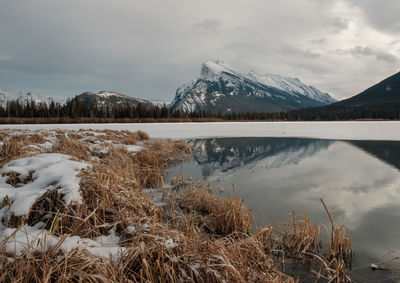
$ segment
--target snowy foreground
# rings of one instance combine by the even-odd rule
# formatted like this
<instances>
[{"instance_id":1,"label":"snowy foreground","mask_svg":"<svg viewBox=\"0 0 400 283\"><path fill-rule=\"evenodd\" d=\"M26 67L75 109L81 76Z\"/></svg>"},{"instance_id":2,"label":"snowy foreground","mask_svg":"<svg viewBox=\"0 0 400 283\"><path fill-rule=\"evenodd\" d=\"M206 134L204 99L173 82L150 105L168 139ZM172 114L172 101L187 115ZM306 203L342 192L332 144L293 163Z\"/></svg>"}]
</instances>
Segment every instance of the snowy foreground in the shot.
<instances>
[{"instance_id":1,"label":"snowy foreground","mask_svg":"<svg viewBox=\"0 0 400 283\"><path fill-rule=\"evenodd\" d=\"M242 122L198 123L170 123L128 124L58 124L48 125L44 124L38 125L1 125L0 129L57 129L106 129L135 131L140 130L147 132L153 138L191 138L214 137L297 137L348 140L400 140L400 121L360 121L358 122Z\"/></svg>"},{"instance_id":2,"label":"snowy foreground","mask_svg":"<svg viewBox=\"0 0 400 283\"><path fill-rule=\"evenodd\" d=\"M1 135L8 135L8 140L14 137L13 143L37 135L41 136L42 142L31 142L19 143L24 149L26 157L12 160L4 165L0 170L0 219L0 241L3 251L9 256L31 255L40 252L44 252L54 249L62 250L67 253L76 248L86 248L90 253L102 256L116 255L125 249L118 244L120 239L112 229L108 235L96 237L92 239L69 235L62 238L44 229L45 223L41 221L32 226L25 224L15 228L4 225L10 217L21 217L26 220L35 203L48 192L56 190L62 195L62 201L65 206L73 204L81 204L83 200L81 195L79 175L82 169L91 168L91 163L75 161L72 156L53 152L54 144L61 138L68 138L68 133L53 131L39 131L35 132L29 131L10 131ZM103 156L107 155L109 150L114 146L131 154L135 154L144 148L138 145L119 144L114 140L107 140L107 136L99 132L80 132L81 137L78 141L83 144L89 144L88 148L93 155L90 161L97 160L99 155ZM4 142L0 142L0 154L3 158L6 146ZM91 137L102 136L102 140L90 140ZM16 182L11 182L14 175ZM50 202L50 198L45 198Z\"/></svg>"}]
</instances>

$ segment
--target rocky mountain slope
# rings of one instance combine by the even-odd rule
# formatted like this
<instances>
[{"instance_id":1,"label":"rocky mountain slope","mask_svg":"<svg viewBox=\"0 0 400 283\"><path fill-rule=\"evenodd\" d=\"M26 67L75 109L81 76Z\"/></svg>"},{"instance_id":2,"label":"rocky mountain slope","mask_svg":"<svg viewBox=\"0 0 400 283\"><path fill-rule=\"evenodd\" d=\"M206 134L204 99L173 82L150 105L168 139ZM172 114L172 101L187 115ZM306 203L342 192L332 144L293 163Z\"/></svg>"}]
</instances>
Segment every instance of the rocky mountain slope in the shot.
<instances>
[{"instance_id":1,"label":"rocky mountain slope","mask_svg":"<svg viewBox=\"0 0 400 283\"><path fill-rule=\"evenodd\" d=\"M298 78L288 78L273 74L269 74L259 75L253 72L247 74L243 74L231 67L221 62L217 61L215 62L206 62L202 66L200 75L188 83L177 89L175 98L169 106L173 109L180 109L186 111L191 111L203 109L209 111L220 111L224 112L229 111L235 112L246 111L276 111L318 106L326 105L337 101L328 94L320 91L314 87L305 85Z\"/></svg>"}]
</instances>

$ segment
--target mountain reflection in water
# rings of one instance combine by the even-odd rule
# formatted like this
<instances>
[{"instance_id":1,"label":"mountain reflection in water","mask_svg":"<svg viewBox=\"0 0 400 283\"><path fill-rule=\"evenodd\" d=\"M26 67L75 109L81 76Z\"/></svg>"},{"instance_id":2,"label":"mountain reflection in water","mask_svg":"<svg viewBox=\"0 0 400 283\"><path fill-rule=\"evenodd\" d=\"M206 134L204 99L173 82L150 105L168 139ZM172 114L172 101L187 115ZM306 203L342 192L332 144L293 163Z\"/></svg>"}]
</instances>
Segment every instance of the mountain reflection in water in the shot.
<instances>
[{"instance_id":1,"label":"mountain reflection in water","mask_svg":"<svg viewBox=\"0 0 400 283\"><path fill-rule=\"evenodd\" d=\"M201 165L204 179L217 170L224 172L252 164L264 159L274 157L270 162L269 168L278 168L284 165L292 164L296 164L302 159L315 155L319 151L327 148L333 142L328 140L274 138L222 138L220 139L207 139L193 140L189 142L192 145L194 161Z\"/></svg>"}]
</instances>

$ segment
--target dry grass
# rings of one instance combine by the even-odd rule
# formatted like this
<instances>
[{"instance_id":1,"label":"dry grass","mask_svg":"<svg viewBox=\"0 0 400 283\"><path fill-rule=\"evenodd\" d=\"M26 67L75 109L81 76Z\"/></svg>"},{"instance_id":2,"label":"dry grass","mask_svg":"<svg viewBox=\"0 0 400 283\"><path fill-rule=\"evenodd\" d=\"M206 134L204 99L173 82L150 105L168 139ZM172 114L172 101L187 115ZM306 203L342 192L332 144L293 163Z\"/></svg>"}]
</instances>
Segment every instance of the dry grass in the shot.
<instances>
[{"instance_id":1,"label":"dry grass","mask_svg":"<svg viewBox=\"0 0 400 283\"><path fill-rule=\"evenodd\" d=\"M347 274L351 263L353 251L352 250L352 240L348 236L348 232L347 228L343 226L339 229L334 227L332 217L322 200L321 200L329 218L332 222L332 230L330 231L323 225L312 224L306 213L302 219L298 219L293 211L292 222L287 224L273 225L269 227L260 228L256 236L264 245L267 253L275 256L276 261L280 258L282 262L286 259L291 258L303 263L306 263L310 270L318 279L322 278L332 282L353 282ZM324 243L321 231L327 231L328 244Z\"/></svg>"},{"instance_id":2,"label":"dry grass","mask_svg":"<svg viewBox=\"0 0 400 283\"><path fill-rule=\"evenodd\" d=\"M161 140L150 142L146 142L144 145L151 151L156 155L159 160L162 167L165 168L174 164L181 161L187 157L186 155L190 153L191 149L189 145L183 140L174 140L169 139L165 140Z\"/></svg>"},{"instance_id":3,"label":"dry grass","mask_svg":"<svg viewBox=\"0 0 400 283\"><path fill-rule=\"evenodd\" d=\"M208 189L201 186L200 187L192 186L183 196L179 201L179 206L190 211L192 213L203 215L203 221L206 229L213 233L221 235L228 235L234 233L244 233L249 234L251 229L251 224L253 217L249 209L245 207L240 199L236 197L222 199L218 197Z\"/></svg>"},{"instance_id":4,"label":"dry grass","mask_svg":"<svg viewBox=\"0 0 400 283\"><path fill-rule=\"evenodd\" d=\"M175 245L165 245L171 238L165 237L156 241L143 235L142 241L129 247L119 262L127 279L136 282L254 282L294 282L294 280L275 269L272 262L265 255L262 245L253 238L249 237L238 240L231 237L226 237L213 241L201 241L195 238L189 238L183 235L175 235L173 235Z\"/></svg>"},{"instance_id":5,"label":"dry grass","mask_svg":"<svg viewBox=\"0 0 400 283\"><path fill-rule=\"evenodd\" d=\"M0 257L0 265L2 270L7 272L0 273L0 282L89 282L118 282L116 275L117 271L108 259L95 256L84 250L74 250L69 253L65 254L59 251L52 251L38 254L34 257L30 258L22 257L16 257L11 261L5 256Z\"/></svg>"},{"instance_id":6,"label":"dry grass","mask_svg":"<svg viewBox=\"0 0 400 283\"><path fill-rule=\"evenodd\" d=\"M130 244L122 254L115 258L107 258L96 256L84 250L73 250L67 254L54 249L44 253L39 253L29 258L23 256L15 257L11 261L6 257L0 257L1 268L7 271L0 274L0 282L211 282L294 282L294 280L280 272L274 267L273 263L264 253L262 244L252 237L239 239L227 237L212 241L201 241L187 237L176 231L172 231L161 225L155 225L155 230L151 233L141 233L135 237L135 241Z\"/></svg>"},{"instance_id":7,"label":"dry grass","mask_svg":"<svg viewBox=\"0 0 400 283\"><path fill-rule=\"evenodd\" d=\"M154 203L142 190L141 184L145 182L142 178L142 176L138 171L140 165L134 162L133 155L127 152L122 148L112 148L107 156L92 164L92 168L82 172L81 177L81 187L83 199L85 200L83 204L65 207L60 202L60 196L53 193L44 196L36 203L34 208L29 217L38 221L41 216L43 217L43 210L52 215L47 219L45 228L49 229L51 225L55 235L61 235L65 233L91 238L102 235L107 235L112 228L116 228L121 232L132 223L138 223L142 218L146 222L161 218L159 209ZM152 173L143 177L149 182L154 182ZM48 199L52 200L53 206L49 208ZM143 162L143 167L147 164ZM56 227L53 223L57 223Z\"/></svg>"},{"instance_id":8,"label":"dry grass","mask_svg":"<svg viewBox=\"0 0 400 283\"><path fill-rule=\"evenodd\" d=\"M138 137L139 135L140 140L149 140L149 136L148 134L144 132L139 130L138 132L137 130Z\"/></svg>"},{"instance_id":9,"label":"dry grass","mask_svg":"<svg viewBox=\"0 0 400 283\"><path fill-rule=\"evenodd\" d=\"M12 141L6 141L1 145L0 150L0 165L2 168L5 164L14 159L24 156L25 151L22 142Z\"/></svg>"},{"instance_id":10,"label":"dry grass","mask_svg":"<svg viewBox=\"0 0 400 283\"><path fill-rule=\"evenodd\" d=\"M59 135L57 140L53 146L52 151L54 153L60 153L70 155L74 157L78 160L88 161L90 156L89 154L89 150L87 146L79 141L78 140L69 138L64 135Z\"/></svg>"},{"instance_id":11,"label":"dry grass","mask_svg":"<svg viewBox=\"0 0 400 283\"><path fill-rule=\"evenodd\" d=\"M346 267L343 263L344 256L351 246L345 227L332 230L331 246L322 254L321 238L319 226L313 226L309 220L301 221L293 217L293 223L278 231L277 227L266 227L255 233L251 232L252 214L237 197L223 199L214 195L210 189L182 178L175 178L175 188L185 188L182 197L172 194L170 206L164 211L143 191L143 187L158 187L163 185L163 171L169 166L186 158L191 148L183 141L164 140L160 141L149 141L148 134L141 132L133 133L125 131L73 131L59 130L43 133L12 135L15 142L7 144L0 154L3 165L10 160L26 154L21 147L11 147L18 143L25 144L40 143L49 135L57 137L51 152L72 155L74 159L90 163L91 167L80 172L82 203L65 206L63 196L56 190L49 191L36 201L27 217L9 217L3 221L4 226L17 228L25 224L32 226L41 222L51 234L60 238L59 246L68 235L91 239L114 232L120 237L119 246L124 247L124 251L116 257L104 257L96 256L83 249L76 249L66 253L54 249L27 257L23 256L9 257L0 245L0 282L295 282L292 278L279 271L282 251L286 257L321 260L321 270L314 272L321 278L346 278ZM120 144L140 144L144 149L135 154L128 151ZM10 205L11 200L5 198L0 207ZM10 140L10 132L3 132L4 140ZM18 176L9 176L10 183L16 180ZM105 149L100 155L97 147Z\"/></svg>"},{"instance_id":12,"label":"dry grass","mask_svg":"<svg viewBox=\"0 0 400 283\"><path fill-rule=\"evenodd\" d=\"M158 187L163 185L163 172L161 166L161 161L153 150L146 149L137 153L133 158L134 162L138 165L137 172L141 185L148 187Z\"/></svg>"},{"instance_id":13,"label":"dry grass","mask_svg":"<svg viewBox=\"0 0 400 283\"><path fill-rule=\"evenodd\" d=\"M34 133L34 134L27 136L27 139L30 143L39 144L45 143L46 141L45 137L40 133Z\"/></svg>"},{"instance_id":14,"label":"dry grass","mask_svg":"<svg viewBox=\"0 0 400 283\"><path fill-rule=\"evenodd\" d=\"M90 150L90 146L84 139L86 134L82 132L56 130L57 139L52 148L52 152L72 155L76 160L90 161L91 168L81 173L81 192L85 202L79 205L65 206L62 201L62 196L55 191L48 192L36 202L26 220L26 224L33 225L39 222L45 222L45 229L51 229L55 235L68 234L91 238L102 235L107 235L111 229L116 228L122 237L127 237L125 229L133 223L150 223L161 220L161 211L148 196L142 191L142 187L157 187L163 185L163 171L167 163L166 158L165 148L174 153L167 157L170 161L188 153L187 148L182 147L183 142L173 142L176 147L164 145L170 141L158 142L154 150L146 148L136 154L132 154L122 147L109 144L107 149L108 153L100 158L93 158L96 154L95 150ZM141 139L138 134L124 131L119 132L108 130L100 134L101 139L105 141L119 141L129 138ZM19 218L9 217L7 225L11 227L17 227L24 221ZM145 145L150 148L151 143ZM142 138L147 136L141 133ZM10 178L10 182L16 178Z\"/></svg>"}]
</instances>

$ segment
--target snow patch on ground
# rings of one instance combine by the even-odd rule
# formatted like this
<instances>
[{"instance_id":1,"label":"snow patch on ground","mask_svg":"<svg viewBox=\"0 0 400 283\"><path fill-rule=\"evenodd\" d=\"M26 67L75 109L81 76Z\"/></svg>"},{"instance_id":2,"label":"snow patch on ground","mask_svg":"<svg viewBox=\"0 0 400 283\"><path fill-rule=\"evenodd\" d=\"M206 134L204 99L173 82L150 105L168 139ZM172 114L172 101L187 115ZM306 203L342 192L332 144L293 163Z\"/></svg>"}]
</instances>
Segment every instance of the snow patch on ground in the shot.
<instances>
[{"instance_id":1,"label":"snow patch on ground","mask_svg":"<svg viewBox=\"0 0 400 283\"><path fill-rule=\"evenodd\" d=\"M88 167L89 164L70 160L71 156L60 154L51 153L47 154L41 154L31 157L14 160L8 163L1 169L0 186L0 200L7 196L13 202L8 211L12 213L16 216L20 216L27 215L35 201L48 191L57 189L63 196L63 200L67 206L73 202L81 203L82 199L79 189L79 184L80 180L77 176L80 170ZM21 183L15 187L5 182L9 179L5 174L16 173ZM22 182L31 175L33 180L25 184ZM3 207L2 212L5 212Z\"/></svg>"},{"instance_id":2,"label":"snow patch on ground","mask_svg":"<svg viewBox=\"0 0 400 283\"><path fill-rule=\"evenodd\" d=\"M170 238L168 239L164 242L164 246L168 249L177 247L178 246L177 242L176 244L172 238Z\"/></svg>"},{"instance_id":3,"label":"snow patch on ground","mask_svg":"<svg viewBox=\"0 0 400 283\"><path fill-rule=\"evenodd\" d=\"M142 150L143 148L144 150L144 147L136 145L124 145L124 146L127 150L128 151L134 153L136 153Z\"/></svg>"},{"instance_id":4,"label":"snow patch on ground","mask_svg":"<svg viewBox=\"0 0 400 283\"><path fill-rule=\"evenodd\" d=\"M52 149L53 145L51 142L46 142L38 145L46 149Z\"/></svg>"},{"instance_id":5,"label":"snow patch on ground","mask_svg":"<svg viewBox=\"0 0 400 283\"><path fill-rule=\"evenodd\" d=\"M46 230L25 225L17 229L11 228L5 229L1 237L4 251L10 256L19 256L24 255L28 257L39 252L45 252L54 248L61 250L66 253L77 248L86 249L93 254L106 257L112 255L118 254L124 251L123 247L118 246L119 238L113 232L108 236L99 237L94 240L86 238L82 238L75 236L57 237L52 235Z\"/></svg>"}]
</instances>

